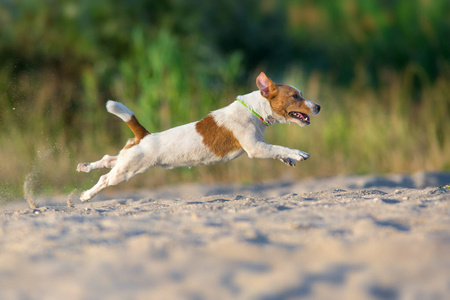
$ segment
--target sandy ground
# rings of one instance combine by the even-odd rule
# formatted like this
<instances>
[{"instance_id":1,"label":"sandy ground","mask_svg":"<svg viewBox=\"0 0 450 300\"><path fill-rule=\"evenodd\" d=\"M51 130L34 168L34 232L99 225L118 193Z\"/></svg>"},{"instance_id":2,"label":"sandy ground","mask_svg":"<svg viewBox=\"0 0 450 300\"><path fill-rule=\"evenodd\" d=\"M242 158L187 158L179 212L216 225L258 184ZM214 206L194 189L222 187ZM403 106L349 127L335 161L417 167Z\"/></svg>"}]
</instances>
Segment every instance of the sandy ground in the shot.
<instances>
[{"instance_id":1,"label":"sandy ground","mask_svg":"<svg viewBox=\"0 0 450 300\"><path fill-rule=\"evenodd\" d=\"M438 186L450 183L450 174L419 173L411 175L333 177L292 182L286 181L248 186L230 185L205 186L186 185L154 190L140 190L134 193L104 194L89 203L81 203L74 198L74 207L66 206L67 196L35 199L40 208L30 209L24 200L0 206L0 299L300 299L450 299L450 190Z\"/></svg>"}]
</instances>

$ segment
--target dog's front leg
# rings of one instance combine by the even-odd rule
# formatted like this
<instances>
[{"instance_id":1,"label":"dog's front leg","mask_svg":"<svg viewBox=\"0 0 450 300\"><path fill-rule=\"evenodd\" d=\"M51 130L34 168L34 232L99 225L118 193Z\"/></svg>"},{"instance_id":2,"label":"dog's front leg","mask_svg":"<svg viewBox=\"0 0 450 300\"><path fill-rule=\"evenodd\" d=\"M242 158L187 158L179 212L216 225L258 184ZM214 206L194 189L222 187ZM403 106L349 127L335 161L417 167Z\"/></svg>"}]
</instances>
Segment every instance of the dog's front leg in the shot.
<instances>
[{"instance_id":1,"label":"dog's front leg","mask_svg":"<svg viewBox=\"0 0 450 300\"><path fill-rule=\"evenodd\" d=\"M286 164L290 166L294 166L296 165L294 160L301 161L305 160L309 158L309 154L305 152L296 149L292 149L276 145L272 145L264 142L257 142L248 147L244 148L250 158L271 158L278 159L282 161Z\"/></svg>"}]
</instances>

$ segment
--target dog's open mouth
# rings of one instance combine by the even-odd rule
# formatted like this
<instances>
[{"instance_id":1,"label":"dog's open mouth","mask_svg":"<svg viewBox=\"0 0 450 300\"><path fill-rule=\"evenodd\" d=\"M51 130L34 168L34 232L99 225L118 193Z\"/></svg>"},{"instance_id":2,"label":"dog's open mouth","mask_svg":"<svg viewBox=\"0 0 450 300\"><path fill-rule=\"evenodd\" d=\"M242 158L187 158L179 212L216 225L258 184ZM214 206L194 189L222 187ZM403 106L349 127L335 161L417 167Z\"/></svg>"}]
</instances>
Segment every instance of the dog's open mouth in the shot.
<instances>
[{"instance_id":1,"label":"dog's open mouth","mask_svg":"<svg viewBox=\"0 0 450 300\"><path fill-rule=\"evenodd\" d=\"M300 112L292 111L288 113L290 116L299 120L303 122L303 123L310 124L310 119L308 115Z\"/></svg>"}]
</instances>

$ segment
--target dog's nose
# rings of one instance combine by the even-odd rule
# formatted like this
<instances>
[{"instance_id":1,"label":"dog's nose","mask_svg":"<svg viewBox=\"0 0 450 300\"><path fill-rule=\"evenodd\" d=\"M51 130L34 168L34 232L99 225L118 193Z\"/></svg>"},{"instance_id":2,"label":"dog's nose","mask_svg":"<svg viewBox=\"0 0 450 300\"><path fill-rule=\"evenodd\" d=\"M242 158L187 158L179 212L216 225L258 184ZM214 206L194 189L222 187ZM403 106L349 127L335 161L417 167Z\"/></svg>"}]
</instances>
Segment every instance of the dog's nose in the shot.
<instances>
[{"instance_id":1,"label":"dog's nose","mask_svg":"<svg viewBox=\"0 0 450 300\"><path fill-rule=\"evenodd\" d=\"M318 114L319 113L321 108L320 105L316 105L316 114Z\"/></svg>"}]
</instances>

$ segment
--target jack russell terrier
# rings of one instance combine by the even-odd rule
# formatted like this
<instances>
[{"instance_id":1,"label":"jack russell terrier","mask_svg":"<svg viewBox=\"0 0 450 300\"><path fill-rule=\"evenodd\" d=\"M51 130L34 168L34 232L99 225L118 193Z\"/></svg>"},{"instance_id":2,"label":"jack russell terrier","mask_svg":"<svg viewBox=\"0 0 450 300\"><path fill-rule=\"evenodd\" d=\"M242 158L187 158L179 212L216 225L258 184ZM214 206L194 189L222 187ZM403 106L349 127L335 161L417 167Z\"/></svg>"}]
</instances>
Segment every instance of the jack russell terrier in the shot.
<instances>
[{"instance_id":1,"label":"jack russell terrier","mask_svg":"<svg viewBox=\"0 0 450 300\"><path fill-rule=\"evenodd\" d=\"M272 158L280 160L289 166L296 166L295 160L300 161L308 159L310 155L302 151L266 143L263 139L266 127L276 123L295 123L302 127L311 124L308 114L315 115L321 110L319 105L305 99L299 90L291 86L274 84L262 71L255 81L259 90L242 96L238 96L236 101L225 107L212 112L202 120L177 127L158 133L149 133L138 121L131 110L120 103L109 100L106 104L107 111L120 117L129 127L136 137L129 140L118 156L105 155L101 160L95 162L78 164L77 171L86 172L102 168L113 168L110 172L100 177L99 182L95 186L81 194L80 201L88 201L104 188L124 182L154 166L160 166L167 169L185 166L206 165L229 161L245 153L251 158Z\"/></svg>"}]
</instances>

